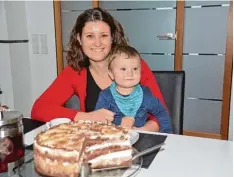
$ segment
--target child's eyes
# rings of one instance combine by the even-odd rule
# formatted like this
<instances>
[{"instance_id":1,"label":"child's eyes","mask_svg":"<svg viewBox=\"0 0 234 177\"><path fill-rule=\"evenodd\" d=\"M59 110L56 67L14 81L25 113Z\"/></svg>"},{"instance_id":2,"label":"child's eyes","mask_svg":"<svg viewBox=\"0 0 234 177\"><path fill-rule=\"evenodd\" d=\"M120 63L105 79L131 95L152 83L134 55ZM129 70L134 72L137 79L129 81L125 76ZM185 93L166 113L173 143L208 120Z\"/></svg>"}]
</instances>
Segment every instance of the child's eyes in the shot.
<instances>
[{"instance_id":1,"label":"child's eyes","mask_svg":"<svg viewBox=\"0 0 234 177\"><path fill-rule=\"evenodd\" d=\"M140 68L136 67L135 66L134 71L136 71Z\"/></svg>"},{"instance_id":2,"label":"child's eyes","mask_svg":"<svg viewBox=\"0 0 234 177\"><path fill-rule=\"evenodd\" d=\"M139 69L139 67L137 67L133 68L134 71L138 71ZM126 68L120 68L121 71L126 71Z\"/></svg>"}]
</instances>

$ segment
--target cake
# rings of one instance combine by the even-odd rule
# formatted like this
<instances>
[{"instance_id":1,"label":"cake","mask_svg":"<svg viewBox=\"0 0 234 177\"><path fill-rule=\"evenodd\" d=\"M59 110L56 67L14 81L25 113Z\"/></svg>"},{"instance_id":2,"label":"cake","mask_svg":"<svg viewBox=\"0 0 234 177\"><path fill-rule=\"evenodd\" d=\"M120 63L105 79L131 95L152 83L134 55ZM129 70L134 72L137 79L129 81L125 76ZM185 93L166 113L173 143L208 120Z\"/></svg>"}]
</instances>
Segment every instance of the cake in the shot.
<instances>
[{"instance_id":1,"label":"cake","mask_svg":"<svg viewBox=\"0 0 234 177\"><path fill-rule=\"evenodd\" d=\"M69 177L78 176L82 163L90 163L93 169L123 166L130 166L132 162L132 148L130 140L130 134L129 130L122 127L109 124L87 121L77 121L79 122L74 122L57 125L49 129L38 134L34 141L34 160L36 171L42 175L51 176L60 176L64 177L69 176Z\"/></svg>"}]
</instances>

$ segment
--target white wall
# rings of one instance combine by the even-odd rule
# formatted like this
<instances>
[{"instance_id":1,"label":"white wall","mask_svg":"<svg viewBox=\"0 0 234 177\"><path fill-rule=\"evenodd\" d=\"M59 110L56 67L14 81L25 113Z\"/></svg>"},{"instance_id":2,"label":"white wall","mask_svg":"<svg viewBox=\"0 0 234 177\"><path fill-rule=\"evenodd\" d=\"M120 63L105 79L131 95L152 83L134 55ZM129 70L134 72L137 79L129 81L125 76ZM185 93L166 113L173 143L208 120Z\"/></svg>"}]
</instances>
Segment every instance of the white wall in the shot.
<instances>
[{"instance_id":1,"label":"white wall","mask_svg":"<svg viewBox=\"0 0 234 177\"><path fill-rule=\"evenodd\" d=\"M9 44L10 57L12 82L14 101L14 109L22 112L25 116L29 116L31 108L32 102L32 92L31 75L29 53L29 43L15 43L13 44ZM27 21L26 17L25 2L18 2L10 1L5 3L5 11L7 24L8 36L8 40L22 40L28 39Z\"/></svg>"},{"instance_id":2,"label":"white wall","mask_svg":"<svg viewBox=\"0 0 234 177\"><path fill-rule=\"evenodd\" d=\"M2 102L10 107L14 107L13 90L12 84L11 67L10 57L9 46L8 44L0 44L0 87L3 91L2 100ZM2 1L0 1L0 25L1 23L0 32L0 39L5 40L9 39L8 38L7 25L5 11L4 2Z\"/></svg>"},{"instance_id":3,"label":"white wall","mask_svg":"<svg viewBox=\"0 0 234 177\"><path fill-rule=\"evenodd\" d=\"M33 100L39 97L44 90L48 87L57 76L56 55L55 37L54 20L53 5L53 1L27 1L26 3L27 19L28 23L30 51L30 56L32 80L32 96ZM38 44L39 54L33 54L32 47L33 44L32 39L32 35L37 36L39 40ZM40 35L45 35L47 39L47 45L43 47L48 49L47 54L43 54L41 48L42 47L40 40Z\"/></svg>"},{"instance_id":4,"label":"white wall","mask_svg":"<svg viewBox=\"0 0 234 177\"><path fill-rule=\"evenodd\" d=\"M38 2L32 1L24 1L18 2L0 1L0 22L1 26L0 31L0 39L7 39L16 40L29 39L29 43L11 44L0 44L0 84L4 94L4 103L8 105L10 108L21 111L26 116L30 116L31 108L34 101L51 83L55 79L57 70L56 67L56 58L55 39L54 24L53 1L42 1ZM41 50L40 36L48 38L47 39L43 46L45 50ZM34 54L32 48L33 44L38 45L38 54ZM38 35L39 39L38 43L32 42L32 35ZM41 53L44 51L44 54Z\"/></svg>"}]
</instances>

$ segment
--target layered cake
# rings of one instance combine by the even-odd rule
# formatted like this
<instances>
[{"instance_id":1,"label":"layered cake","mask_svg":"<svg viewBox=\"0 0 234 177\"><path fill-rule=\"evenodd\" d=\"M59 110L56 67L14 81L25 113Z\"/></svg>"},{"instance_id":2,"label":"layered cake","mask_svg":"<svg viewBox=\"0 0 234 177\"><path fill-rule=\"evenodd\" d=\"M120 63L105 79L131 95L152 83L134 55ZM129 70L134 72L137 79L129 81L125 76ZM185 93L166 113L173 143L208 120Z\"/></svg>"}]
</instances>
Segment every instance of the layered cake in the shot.
<instances>
[{"instance_id":1,"label":"layered cake","mask_svg":"<svg viewBox=\"0 0 234 177\"><path fill-rule=\"evenodd\" d=\"M130 134L129 130L121 127L110 124L101 123L86 121L79 121L59 125L51 128L37 135L34 142L34 158L36 170L41 174L48 176L63 176L61 177L70 176L68 177L78 176L82 163L90 163L93 169L121 166L129 166L132 162L132 148L130 140Z\"/></svg>"}]
</instances>

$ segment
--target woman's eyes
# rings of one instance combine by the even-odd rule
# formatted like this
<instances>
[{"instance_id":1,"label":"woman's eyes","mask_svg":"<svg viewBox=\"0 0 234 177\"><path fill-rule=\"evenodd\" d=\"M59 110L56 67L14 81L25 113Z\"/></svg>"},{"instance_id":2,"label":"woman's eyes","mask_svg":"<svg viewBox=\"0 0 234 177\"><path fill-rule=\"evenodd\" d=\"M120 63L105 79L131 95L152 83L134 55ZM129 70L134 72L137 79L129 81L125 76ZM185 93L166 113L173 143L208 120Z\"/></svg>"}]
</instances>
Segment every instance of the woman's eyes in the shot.
<instances>
[{"instance_id":1,"label":"woman's eyes","mask_svg":"<svg viewBox=\"0 0 234 177\"><path fill-rule=\"evenodd\" d=\"M87 38L94 38L94 35L87 35ZM102 34L104 35L101 35L101 37L105 37L103 38L110 36L106 34Z\"/></svg>"},{"instance_id":2,"label":"woman's eyes","mask_svg":"<svg viewBox=\"0 0 234 177\"><path fill-rule=\"evenodd\" d=\"M87 35L87 38L93 38L93 35Z\"/></svg>"},{"instance_id":3,"label":"woman's eyes","mask_svg":"<svg viewBox=\"0 0 234 177\"><path fill-rule=\"evenodd\" d=\"M107 34L103 34L102 37L108 37L108 35Z\"/></svg>"},{"instance_id":4,"label":"woman's eyes","mask_svg":"<svg viewBox=\"0 0 234 177\"><path fill-rule=\"evenodd\" d=\"M121 71L126 71L126 68L120 68Z\"/></svg>"}]
</instances>

